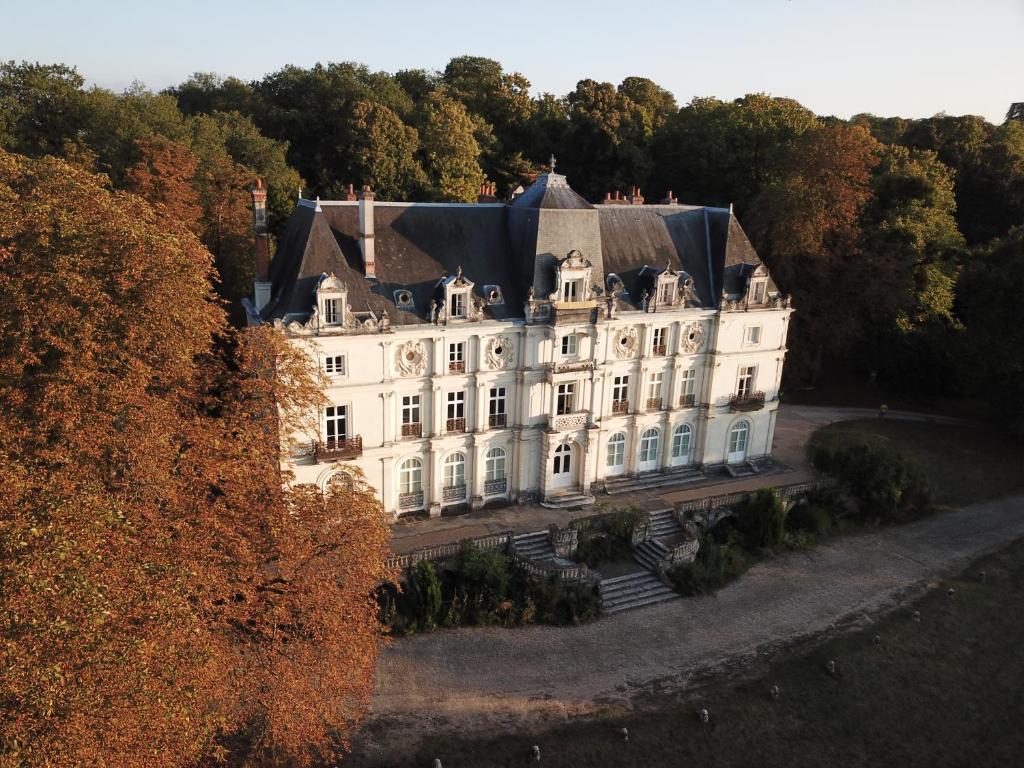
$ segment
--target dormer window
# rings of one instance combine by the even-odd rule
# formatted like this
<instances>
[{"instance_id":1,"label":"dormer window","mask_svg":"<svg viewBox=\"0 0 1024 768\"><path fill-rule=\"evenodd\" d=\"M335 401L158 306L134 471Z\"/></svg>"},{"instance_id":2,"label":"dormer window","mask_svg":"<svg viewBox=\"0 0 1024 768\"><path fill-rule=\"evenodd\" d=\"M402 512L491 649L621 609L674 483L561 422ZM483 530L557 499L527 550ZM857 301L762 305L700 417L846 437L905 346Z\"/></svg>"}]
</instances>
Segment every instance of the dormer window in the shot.
<instances>
[{"instance_id":1,"label":"dormer window","mask_svg":"<svg viewBox=\"0 0 1024 768\"><path fill-rule=\"evenodd\" d=\"M579 251L573 250L556 266L556 291L550 295L549 300L565 303L572 303L588 301L592 299L590 288L591 282L592 265Z\"/></svg>"},{"instance_id":2,"label":"dormer window","mask_svg":"<svg viewBox=\"0 0 1024 768\"><path fill-rule=\"evenodd\" d=\"M415 305L412 293L406 289L399 289L394 292L395 303L398 308L404 310L415 311Z\"/></svg>"},{"instance_id":3,"label":"dormer window","mask_svg":"<svg viewBox=\"0 0 1024 768\"><path fill-rule=\"evenodd\" d=\"M458 267L456 275L443 277L438 286L443 292L441 306L443 311L438 317L443 323L453 319L457 320L476 319L476 312L472 297L473 283L463 276L462 268Z\"/></svg>"},{"instance_id":4,"label":"dormer window","mask_svg":"<svg viewBox=\"0 0 1024 768\"><path fill-rule=\"evenodd\" d=\"M464 293L460 292L453 292L449 301L450 313L450 317L455 318L464 318L466 314L466 297Z\"/></svg>"},{"instance_id":5,"label":"dormer window","mask_svg":"<svg viewBox=\"0 0 1024 768\"><path fill-rule=\"evenodd\" d=\"M345 326L348 311L347 302L347 288L333 275L322 275L316 287L316 305L321 324L328 326Z\"/></svg>"},{"instance_id":6,"label":"dormer window","mask_svg":"<svg viewBox=\"0 0 1024 768\"><path fill-rule=\"evenodd\" d=\"M504 300L500 286L494 285L484 285L484 293L488 305L499 305L504 304Z\"/></svg>"},{"instance_id":7,"label":"dormer window","mask_svg":"<svg viewBox=\"0 0 1024 768\"><path fill-rule=\"evenodd\" d=\"M582 294L582 280L567 280L563 282L563 287L562 300L565 302L575 302L580 300L579 298Z\"/></svg>"},{"instance_id":8,"label":"dormer window","mask_svg":"<svg viewBox=\"0 0 1024 768\"><path fill-rule=\"evenodd\" d=\"M763 304L765 299L766 289L766 280L755 280L751 286L751 303L756 304Z\"/></svg>"},{"instance_id":9,"label":"dormer window","mask_svg":"<svg viewBox=\"0 0 1024 768\"><path fill-rule=\"evenodd\" d=\"M664 270L658 273L656 281L656 307L668 307L675 306L678 302L680 274L672 268L670 264L667 264Z\"/></svg>"}]
</instances>

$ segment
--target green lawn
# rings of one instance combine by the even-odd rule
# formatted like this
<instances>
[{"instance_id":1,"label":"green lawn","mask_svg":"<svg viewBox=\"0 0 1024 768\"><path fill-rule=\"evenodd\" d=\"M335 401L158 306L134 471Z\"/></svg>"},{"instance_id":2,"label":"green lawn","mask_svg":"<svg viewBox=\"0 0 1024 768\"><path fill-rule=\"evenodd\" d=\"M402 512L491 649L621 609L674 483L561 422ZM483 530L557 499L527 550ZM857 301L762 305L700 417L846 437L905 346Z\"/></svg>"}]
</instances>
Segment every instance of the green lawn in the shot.
<instances>
[{"instance_id":1,"label":"green lawn","mask_svg":"<svg viewBox=\"0 0 1024 768\"><path fill-rule=\"evenodd\" d=\"M712 681L686 695L654 695L637 702L636 709L548 729L511 728L509 735L482 739L437 735L404 759L389 761L388 766L428 766L438 757L446 768L479 768L527 765L532 744L540 745L543 765L588 768L695 766L748 766L789 768L829 766L1016 766L1024 764L1024 612L1024 542L1020 542L978 563L907 608L896 611L869 628L841 635L806 651L779 651L753 682ZM704 706L711 712L711 723L703 725L696 714ZM826 673L826 662L837 661L837 675ZM774 684L781 690L777 701L768 694ZM623 726L629 730L628 744L620 736ZM920 624L912 620L912 610L920 611ZM953 599L945 594L949 585L956 589Z\"/></svg>"},{"instance_id":2,"label":"green lawn","mask_svg":"<svg viewBox=\"0 0 1024 768\"><path fill-rule=\"evenodd\" d=\"M1024 446L999 431L983 425L950 426L924 422L911 422L892 419L871 419L862 421L839 422L820 429L812 439L812 443L839 441L875 441L890 444L919 465L930 479L939 504L958 506L982 500L1024 491Z\"/></svg>"}]
</instances>

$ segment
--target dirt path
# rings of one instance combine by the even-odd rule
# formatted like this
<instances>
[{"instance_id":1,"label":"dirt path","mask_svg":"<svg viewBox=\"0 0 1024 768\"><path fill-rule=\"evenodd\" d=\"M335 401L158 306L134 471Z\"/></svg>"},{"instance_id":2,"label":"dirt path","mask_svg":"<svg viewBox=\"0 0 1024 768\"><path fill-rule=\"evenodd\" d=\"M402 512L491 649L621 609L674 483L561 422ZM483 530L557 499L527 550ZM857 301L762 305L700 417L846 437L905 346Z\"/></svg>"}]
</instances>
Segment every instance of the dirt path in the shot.
<instances>
[{"instance_id":1,"label":"dirt path","mask_svg":"<svg viewBox=\"0 0 1024 768\"><path fill-rule=\"evenodd\" d=\"M968 561L1024 536L1024 495L977 505L878 533L844 538L806 553L794 553L757 566L714 598L682 599L609 617L579 628L474 629L447 631L397 641L380 657L372 716L356 748L370 758L393 745L411 746L422 733L502 727L535 718L554 719L588 712L603 703L628 704L631 697L651 686L678 688L697 671L790 639L824 631L846 617L883 608L920 583L963 568Z\"/></svg>"}]
</instances>

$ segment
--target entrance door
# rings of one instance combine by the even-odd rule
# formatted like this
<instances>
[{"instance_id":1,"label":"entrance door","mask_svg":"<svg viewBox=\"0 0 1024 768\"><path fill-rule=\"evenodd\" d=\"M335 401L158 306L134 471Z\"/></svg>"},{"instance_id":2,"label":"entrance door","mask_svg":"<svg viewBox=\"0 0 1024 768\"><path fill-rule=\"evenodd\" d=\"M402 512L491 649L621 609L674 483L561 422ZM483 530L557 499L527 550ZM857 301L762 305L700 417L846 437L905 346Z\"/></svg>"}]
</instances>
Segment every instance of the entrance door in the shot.
<instances>
[{"instance_id":1,"label":"entrance door","mask_svg":"<svg viewBox=\"0 0 1024 768\"><path fill-rule=\"evenodd\" d=\"M561 444L555 449L553 463L552 488L569 488L572 484L572 447L568 444Z\"/></svg>"},{"instance_id":2,"label":"entrance door","mask_svg":"<svg viewBox=\"0 0 1024 768\"><path fill-rule=\"evenodd\" d=\"M642 434L640 442L638 470L641 472L651 471L659 469L659 458L660 434L657 429L652 428L647 430Z\"/></svg>"},{"instance_id":3,"label":"entrance door","mask_svg":"<svg viewBox=\"0 0 1024 768\"><path fill-rule=\"evenodd\" d=\"M729 434L727 462L731 464L743 462L746 456L749 432L749 424L745 421L737 424L732 428Z\"/></svg>"}]
</instances>

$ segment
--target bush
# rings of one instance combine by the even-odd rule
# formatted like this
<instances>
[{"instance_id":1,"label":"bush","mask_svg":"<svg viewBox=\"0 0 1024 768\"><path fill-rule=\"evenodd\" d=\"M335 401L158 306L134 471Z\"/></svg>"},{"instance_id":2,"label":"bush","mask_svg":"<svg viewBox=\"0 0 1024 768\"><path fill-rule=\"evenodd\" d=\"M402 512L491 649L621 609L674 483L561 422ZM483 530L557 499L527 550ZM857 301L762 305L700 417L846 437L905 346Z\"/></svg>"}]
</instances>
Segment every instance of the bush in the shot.
<instances>
[{"instance_id":1,"label":"bush","mask_svg":"<svg viewBox=\"0 0 1024 768\"><path fill-rule=\"evenodd\" d=\"M785 504L773 488L764 488L759 490L737 509L739 527L747 546L753 549L770 548L779 544L783 540L786 512Z\"/></svg>"},{"instance_id":2,"label":"bush","mask_svg":"<svg viewBox=\"0 0 1024 768\"><path fill-rule=\"evenodd\" d=\"M790 531L806 533L818 536L823 536L831 530L833 522L832 514L829 509L814 503L805 501L791 509L786 518L786 528Z\"/></svg>"},{"instance_id":3,"label":"bush","mask_svg":"<svg viewBox=\"0 0 1024 768\"><path fill-rule=\"evenodd\" d=\"M857 502L859 515L862 519L879 519L890 523L928 512L932 505L932 494L924 475L897 451L887 446L866 442L837 445L818 445L812 448L815 466L842 482Z\"/></svg>"},{"instance_id":4,"label":"bush","mask_svg":"<svg viewBox=\"0 0 1024 768\"><path fill-rule=\"evenodd\" d=\"M683 595L691 595L712 594L744 573L749 566L749 562L739 546L735 543L719 544L710 536L706 535L701 538L700 547L693 563L679 565L668 571L667 575L675 591Z\"/></svg>"},{"instance_id":5,"label":"bush","mask_svg":"<svg viewBox=\"0 0 1024 768\"><path fill-rule=\"evenodd\" d=\"M389 586L383 587L378 596L381 619L395 635L429 631L439 626L449 627L499 625L509 627L528 623L577 624L596 618L602 610L595 586L562 581L556 573L544 579L525 570L511 556L499 551L484 551L467 541L455 557L439 566L424 560L407 570L404 589L400 592Z\"/></svg>"},{"instance_id":6,"label":"bush","mask_svg":"<svg viewBox=\"0 0 1024 768\"><path fill-rule=\"evenodd\" d=\"M574 558L579 562L584 563L590 567L595 567L602 563L631 557L632 549L630 541L602 533L588 535L578 543Z\"/></svg>"},{"instance_id":7,"label":"bush","mask_svg":"<svg viewBox=\"0 0 1024 768\"><path fill-rule=\"evenodd\" d=\"M593 567L605 562L629 558L632 553L632 542L634 533L637 527L646 521L647 516L639 507L634 506L608 514L574 521L579 531L580 539L574 556L577 561Z\"/></svg>"}]
</instances>

